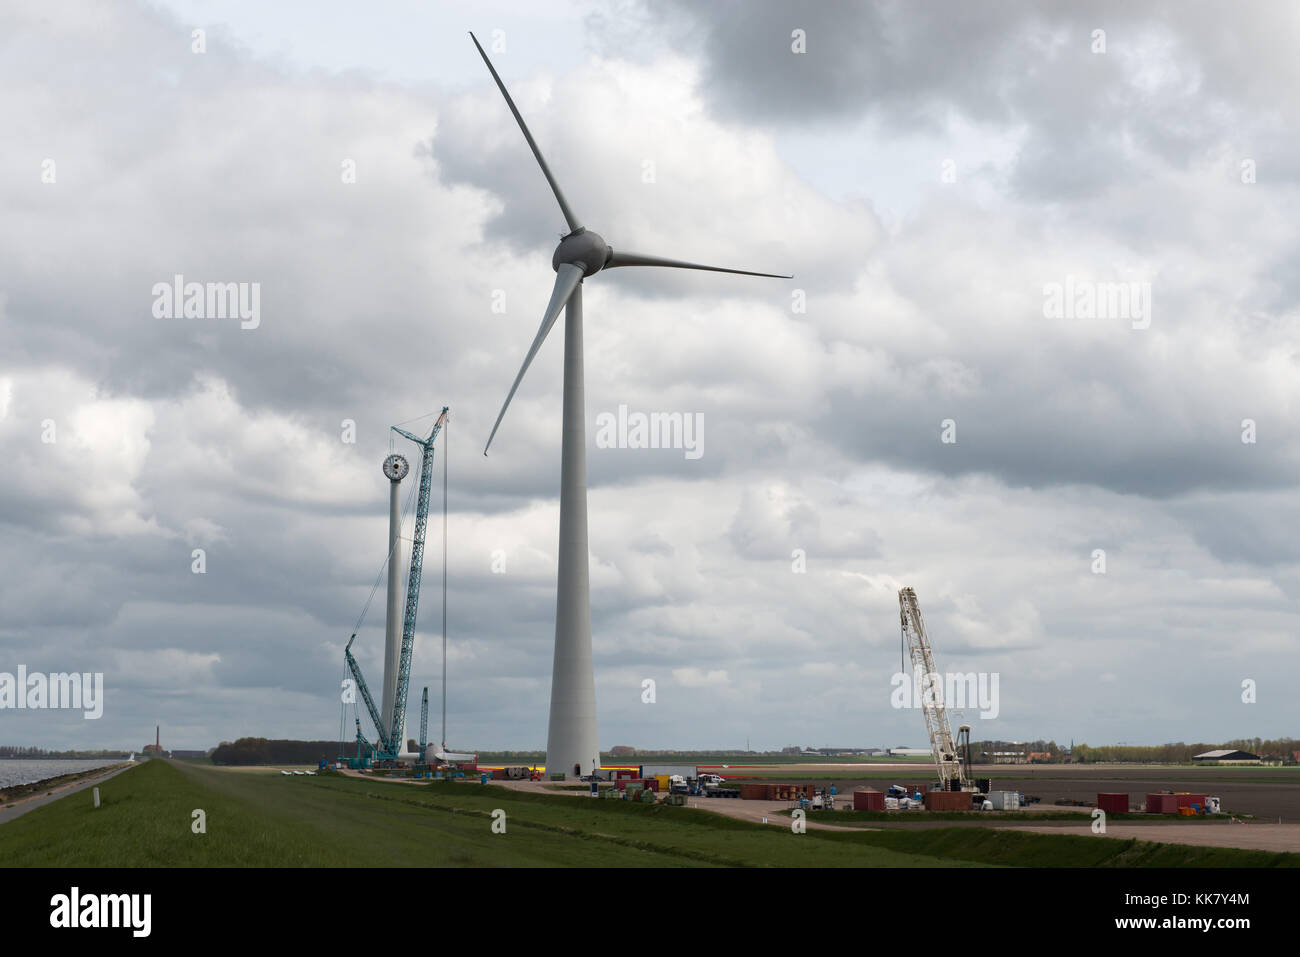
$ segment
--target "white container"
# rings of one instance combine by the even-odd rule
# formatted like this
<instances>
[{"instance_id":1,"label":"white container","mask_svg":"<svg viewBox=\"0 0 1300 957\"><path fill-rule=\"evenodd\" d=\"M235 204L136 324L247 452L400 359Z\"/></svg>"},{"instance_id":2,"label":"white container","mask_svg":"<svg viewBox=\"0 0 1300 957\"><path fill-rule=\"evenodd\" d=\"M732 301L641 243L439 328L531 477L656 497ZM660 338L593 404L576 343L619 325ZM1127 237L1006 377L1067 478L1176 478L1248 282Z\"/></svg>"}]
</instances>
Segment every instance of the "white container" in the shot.
<instances>
[{"instance_id":1,"label":"white container","mask_svg":"<svg viewBox=\"0 0 1300 957\"><path fill-rule=\"evenodd\" d=\"M1019 810L1020 805L1019 800L1019 792L1011 791L993 791L987 796L995 810L1008 811Z\"/></svg>"}]
</instances>

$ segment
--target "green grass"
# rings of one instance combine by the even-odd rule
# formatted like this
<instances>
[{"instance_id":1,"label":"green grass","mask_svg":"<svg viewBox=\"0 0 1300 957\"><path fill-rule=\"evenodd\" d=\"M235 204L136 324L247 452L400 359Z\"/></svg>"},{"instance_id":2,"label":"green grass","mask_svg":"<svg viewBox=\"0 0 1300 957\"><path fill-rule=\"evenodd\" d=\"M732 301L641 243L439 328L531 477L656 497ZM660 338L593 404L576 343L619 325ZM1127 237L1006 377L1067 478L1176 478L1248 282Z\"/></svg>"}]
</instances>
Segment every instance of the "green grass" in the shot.
<instances>
[{"instance_id":1,"label":"green grass","mask_svg":"<svg viewBox=\"0 0 1300 957\"><path fill-rule=\"evenodd\" d=\"M0 827L0 860L11 866L650 866L931 866L949 863L902 851L851 844L828 845L780 830L680 808L591 801L556 795L534 795L448 782L414 785L341 777L285 777L273 772L233 772L152 761L126 772L102 786L103 806L95 811L87 793L72 794ZM207 812L207 834L191 832L191 811L198 807ZM492 810L506 810L506 834L492 834Z\"/></svg>"},{"instance_id":2,"label":"green grass","mask_svg":"<svg viewBox=\"0 0 1300 957\"><path fill-rule=\"evenodd\" d=\"M576 798L562 794L519 792L471 783L434 782L411 784L328 775L286 777L272 771L239 772L157 760L133 768L102 785L103 806L96 811L87 792L73 794L0 826L0 859L10 866L588 866L613 867L720 866L840 867L989 866L1292 866L1300 856L1166 845L1138 841L1012 832L981 827L836 831L809 829L806 834L726 817L707 810ZM191 833L192 810L206 811L207 834ZM492 833L493 810L506 811L506 834Z\"/></svg>"},{"instance_id":3,"label":"green grass","mask_svg":"<svg viewBox=\"0 0 1300 957\"><path fill-rule=\"evenodd\" d=\"M1014 867L1157 868L1262 867L1300 867L1300 855L1227 848L1164 844L1128 839L1067 835L1047 835L999 829L969 827L965 828L937 828L922 830L886 829L861 833L861 838L880 848L906 848L913 853L940 853L955 859ZM838 837L844 832L821 832Z\"/></svg>"}]
</instances>

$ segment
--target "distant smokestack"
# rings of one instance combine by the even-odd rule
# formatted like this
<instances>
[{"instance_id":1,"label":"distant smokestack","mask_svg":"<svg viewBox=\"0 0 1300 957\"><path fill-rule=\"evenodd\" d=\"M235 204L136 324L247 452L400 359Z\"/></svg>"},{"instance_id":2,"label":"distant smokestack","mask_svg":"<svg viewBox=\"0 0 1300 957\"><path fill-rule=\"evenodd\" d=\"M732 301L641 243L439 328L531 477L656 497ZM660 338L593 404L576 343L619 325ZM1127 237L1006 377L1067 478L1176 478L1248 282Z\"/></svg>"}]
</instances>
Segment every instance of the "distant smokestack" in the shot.
<instances>
[{"instance_id":1,"label":"distant smokestack","mask_svg":"<svg viewBox=\"0 0 1300 957\"><path fill-rule=\"evenodd\" d=\"M156 740L155 745L156 751L160 751L160 725L156 725Z\"/></svg>"}]
</instances>

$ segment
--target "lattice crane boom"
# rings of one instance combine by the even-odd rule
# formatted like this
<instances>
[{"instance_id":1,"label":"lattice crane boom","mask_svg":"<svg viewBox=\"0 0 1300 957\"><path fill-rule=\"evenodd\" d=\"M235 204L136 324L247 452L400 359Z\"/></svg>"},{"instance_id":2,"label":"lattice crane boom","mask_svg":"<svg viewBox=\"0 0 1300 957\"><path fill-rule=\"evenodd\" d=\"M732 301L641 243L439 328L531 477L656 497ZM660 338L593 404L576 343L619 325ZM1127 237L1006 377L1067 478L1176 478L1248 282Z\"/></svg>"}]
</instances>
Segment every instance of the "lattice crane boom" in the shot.
<instances>
[{"instance_id":1,"label":"lattice crane boom","mask_svg":"<svg viewBox=\"0 0 1300 957\"><path fill-rule=\"evenodd\" d=\"M402 641L394 706L389 735L390 742L397 743L402 741L405 728L405 716L418 607L434 458L434 441L442 429L448 413L448 407L443 407L426 440L395 426L391 427L394 431L419 445L422 451L421 472L403 626ZM395 747L391 753L398 753Z\"/></svg>"},{"instance_id":2,"label":"lattice crane boom","mask_svg":"<svg viewBox=\"0 0 1300 957\"><path fill-rule=\"evenodd\" d=\"M900 619L903 637L909 649L914 678L918 674L922 676L922 708L940 783L945 790L971 790L971 784L953 738L944 700L943 676L937 670L916 595L912 588L906 587L899 591Z\"/></svg>"},{"instance_id":3,"label":"lattice crane boom","mask_svg":"<svg viewBox=\"0 0 1300 957\"><path fill-rule=\"evenodd\" d=\"M379 710L362 675L360 668L350 650L352 644L356 637L354 632L345 648L345 660L350 673L355 681L372 720L378 730L380 750L387 752L392 750ZM358 740L362 740L359 719L357 724Z\"/></svg>"},{"instance_id":4,"label":"lattice crane boom","mask_svg":"<svg viewBox=\"0 0 1300 957\"><path fill-rule=\"evenodd\" d=\"M424 755L427 745L428 694L428 686L423 689L421 709L420 728L419 744L420 760L424 760Z\"/></svg>"}]
</instances>

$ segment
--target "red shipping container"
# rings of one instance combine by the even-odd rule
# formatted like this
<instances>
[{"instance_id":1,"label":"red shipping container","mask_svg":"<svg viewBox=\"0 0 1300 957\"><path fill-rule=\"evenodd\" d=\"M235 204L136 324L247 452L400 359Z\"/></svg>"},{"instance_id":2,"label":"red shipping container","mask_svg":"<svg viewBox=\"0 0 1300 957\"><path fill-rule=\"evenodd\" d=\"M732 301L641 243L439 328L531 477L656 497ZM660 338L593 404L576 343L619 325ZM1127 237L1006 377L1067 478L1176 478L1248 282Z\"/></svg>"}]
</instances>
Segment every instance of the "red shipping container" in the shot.
<instances>
[{"instance_id":1,"label":"red shipping container","mask_svg":"<svg viewBox=\"0 0 1300 957\"><path fill-rule=\"evenodd\" d=\"M1097 793L1097 807L1107 813L1129 813L1129 797L1127 793Z\"/></svg>"},{"instance_id":2,"label":"red shipping container","mask_svg":"<svg viewBox=\"0 0 1300 957\"><path fill-rule=\"evenodd\" d=\"M872 790L856 790L853 795L854 801L853 806L855 810L866 810L881 811L885 810L885 793Z\"/></svg>"},{"instance_id":3,"label":"red shipping container","mask_svg":"<svg viewBox=\"0 0 1300 957\"><path fill-rule=\"evenodd\" d=\"M928 791L923 795L924 805L928 811L961 811L972 810L972 795L968 792Z\"/></svg>"},{"instance_id":4,"label":"red shipping container","mask_svg":"<svg viewBox=\"0 0 1300 957\"><path fill-rule=\"evenodd\" d=\"M1159 813L1176 814L1178 807L1178 796L1174 794L1146 794L1146 804L1148 813Z\"/></svg>"},{"instance_id":5,"label":"red shipping container","mask_svg":"<svg viewBox=\"0 0 1300 957\"><path fill-rule=\"evenodd\" d=\"M1203 794L1179 793L1175 795L1178 800L1178 807L1188 807L1195 803L1204 809L1208 795Z\"/></svg>"}]
</instances>

